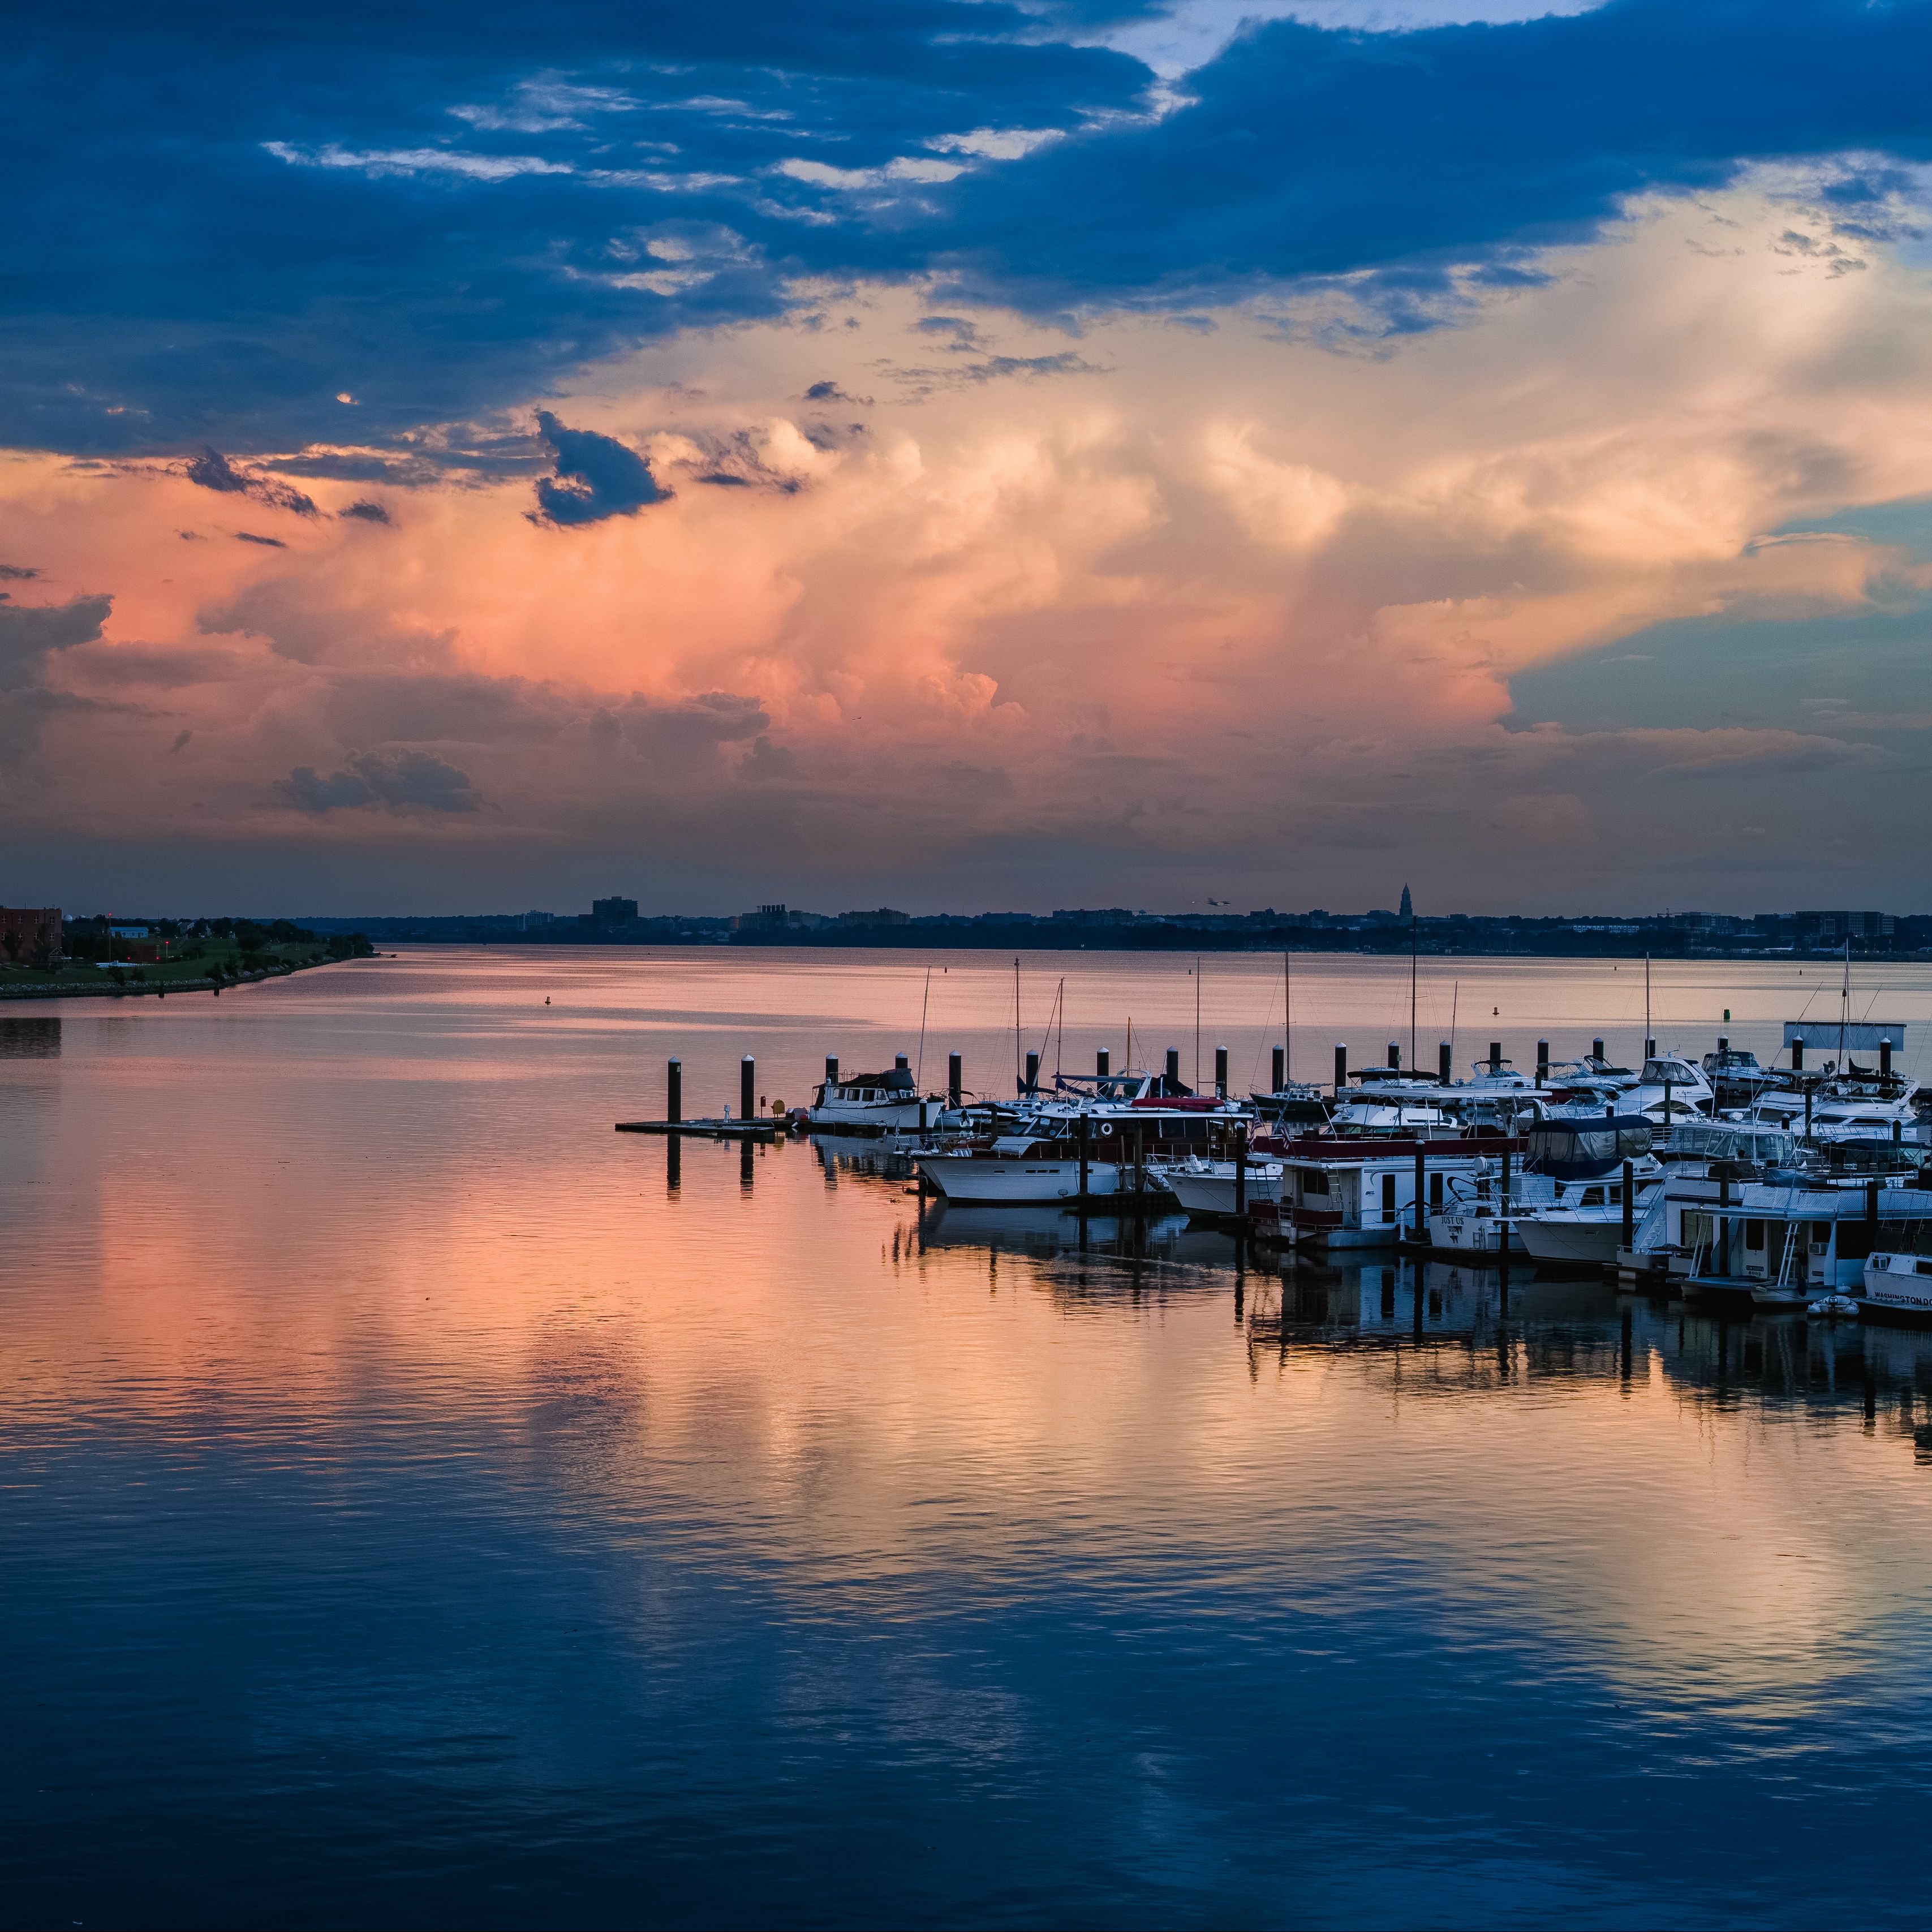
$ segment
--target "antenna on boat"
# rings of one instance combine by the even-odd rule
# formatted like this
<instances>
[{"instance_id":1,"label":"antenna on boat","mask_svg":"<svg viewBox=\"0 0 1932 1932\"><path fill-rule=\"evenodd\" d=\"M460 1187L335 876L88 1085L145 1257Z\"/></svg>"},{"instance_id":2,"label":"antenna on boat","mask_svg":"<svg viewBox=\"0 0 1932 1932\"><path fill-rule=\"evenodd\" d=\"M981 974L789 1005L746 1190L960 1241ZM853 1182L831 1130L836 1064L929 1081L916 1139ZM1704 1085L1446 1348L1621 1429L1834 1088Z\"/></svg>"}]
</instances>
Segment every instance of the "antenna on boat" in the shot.
<instances>
[{"instance_id":1,"label":"antenna on boat","mask_svg":"<svg viewBox=\"0 0 1932 1932\"><path fill-rule=\"evenodd\" d=\"M1646 1054L1650 1049L1650 1042L1654 1037L1652 1021L1651 985L1651 956L1647 951L1645 958L1645 1037Z\"/></svg>"},{"instance_id":2,"label":"antenna on boat","mask_svg":"<svg viewBox=\"0 0 1932 1932\"><path fill-rule=\"evenodd\" d=\"M1200 1064L1201 1014L1201 958L1198 956L1194 974L1196 981L1196 1009L1195 1025L1193 1084L1198 1093L1201 1083Z\"/></svg>"},{"instance_id":3,"label":"antenna on boat","mask_svg":"<svg viewBox=\"0 0 1932 1932\"><path fill-rule=\"evenodd\" d=\"M1411 1036L1409 1062L1409 1078L1416 1078L1417 1060L1417 985L1418 934L1418 918L1411 903L1412 962L1411 990ZM1408 888L1405 885L1404 898L1408 898Z\"/></svg>"},{"instance_id":4,"label":"antenna on boat","mask_svg":"<svg viewBox=\"0 0 1932 1932\"><path fill-rule=\"evenodd\" d=\"M1460 979L1452 983L1452 1019L1450 1039L1450 1066L1452 1075L1455 1066L1454 1052L1456 1024L1460 1000Z\"/></svg>"}]
</instances>

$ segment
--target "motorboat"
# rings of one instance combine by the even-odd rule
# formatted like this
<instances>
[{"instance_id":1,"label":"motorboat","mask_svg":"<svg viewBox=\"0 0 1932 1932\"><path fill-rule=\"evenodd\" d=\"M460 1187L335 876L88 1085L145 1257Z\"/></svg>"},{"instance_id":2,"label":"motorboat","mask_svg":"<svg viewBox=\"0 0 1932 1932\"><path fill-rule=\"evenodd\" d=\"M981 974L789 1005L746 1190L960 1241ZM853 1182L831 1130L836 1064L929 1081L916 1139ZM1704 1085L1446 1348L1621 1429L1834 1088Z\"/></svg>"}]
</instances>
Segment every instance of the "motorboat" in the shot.
<instances>
[{"instance_id":1,"label":"motorboat","mask_svg":"<svg viewBox=\"0 0 1932 1932\"><path fill-rule=\"evenodd\" d=\"M1866 1261L1857 1294L1857 1311L1872 1318L1932 1322L1932 1256L1913 1252L1874 1252Z\"/></svg>"},{"instance_id":2,"label":"motorboat","mask_svg":"<svg viewBox=\"0 0 1932 1932\"><path fill-rule=\"evenodd\" d=\"M1646 1058L1635 1087L1622 1097L1627 1110L1642 1114L1660 1125L1670 1126L1678 1120L1708 1116L1714 1106L1715 1091L1703 1068L1682 1054L1663 1054Z\"/></svg>"},{"instance_id":3,"label":"motorboat","mask_svg":"<svg viewBox=\"0 0 1932 1932\"><path fill-rule=\"evenodd\" d=\"M814 1090L813 1104L807 1112L807 1124L812 1131L876 1135L891 1132L923 1132L936 1123L947 1106L944 1096L921 1096L903 1055L891 1071L828 1078Z\"/></svg>"},{"instance_id":4,"label":"motorboat","mask_svg":"<svg viewBox=\"0 0 1932 1932\"><path fill-rule=\"evenodd\" d=\"M1522 1168L1505 1178L1497 1168L1456 1183L1429 1222L1432 1244L1450 1252L1496 1260L1507 1252L1558 1262L1614 1262L1624 1224L1624 1172L1628 1168L1636 1198L1662 1183L1664 1169L1652 1152L1652 1124L1642 1115L1579 1113L1546 1118L1526 1128Z\"/></svg>"},{"instance_id":5,"label":"motorboat","mask_svg":"<svg viewBox=\"0 0 1932 1932\"><path fill-rule=\"evenodd\" d=\"M1057 1078L1054 1092L999 1115L996 1132L944 1136L912 1153L921 1174L942 1196L953 1202L1036 1202L1167 1195L1162 1170L1187 1156L1225 1157L1237 1134L1252 1130L1253 1117L1244 1106L1210 1096L1174 1096L1162 1093L1162 1077L1144 1073Z\"/></svg>"},{"instance_id":6,"label":"motorboat","mask_svg":"<svg viewBox=\"0 0 1932 1932\"><path fill-rule=\"evenodd\" d=\"M1191 1215L1204 1219L1234 1219L1238 1214L1238 1190L1244 1208L1279 1210L1283 1168L1280 1161L1265 1159L1249 1160L1238 1184L1236 1164L1232 1160L1214 1160L1194 1154L1183 1160L1160 1164L1158 1175L1180 1206Z\"/></svg>"}]
</instances>

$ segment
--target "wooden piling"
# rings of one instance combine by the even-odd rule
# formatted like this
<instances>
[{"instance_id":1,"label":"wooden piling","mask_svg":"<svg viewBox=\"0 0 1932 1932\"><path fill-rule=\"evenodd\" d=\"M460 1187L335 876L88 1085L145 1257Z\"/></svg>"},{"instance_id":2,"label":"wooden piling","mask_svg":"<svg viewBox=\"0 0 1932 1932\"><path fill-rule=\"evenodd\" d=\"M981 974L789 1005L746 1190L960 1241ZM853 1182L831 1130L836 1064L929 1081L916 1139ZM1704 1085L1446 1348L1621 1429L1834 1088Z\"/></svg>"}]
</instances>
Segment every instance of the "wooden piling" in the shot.
<instances>
[{"instance_id":1,"label":"wooden piling","mask_svg":"<svg viewBox=\"0 0 1932 1932\"><path fill-rule=\"evenodd\" d=\"M741 1062L740 1117L747 1120L752 1120L755 1115L755 1063L753 1056L746 1054Z\"/></svg>"},{"instance_id":2,"label":"wooden piling","mask_svg":"<svg viewBox=\"0 0 1932 1932\"><path fill-rule=\"evenodd\" d=\"M1438 1043L1438 1081L1445 1087L1453 1084L1454 1076L1452 1042L1444 1039Z\"/></svg>"},{"instance_id":3,"label":"wooden piling","mask_svg":"<svg viewBox=\"0 0 1932 1932\"><path fill-rule=\"evenodd\" d=\"M1280 1092L1286 1084L1286 1058L1285 1046L1277 1044L1271 1050L1271 1092Z\"/></svg>"},{"instance_id":4,"label":"wooden piling","mask_svg":"<svg viewBox=\"0 0 1932 1932\"><path fill-rule=\"evenodd\" d=\"M668 1063L667 1084L667 1120L674 1123L682 1120L681 1060L672 1058Z\"/></svg>"},{"instance_id":5,"label":"wooden piling","mask_svg":"<svg viewBox=\"0 0 1932 1932\"><path fill-rule=\"evenodd\" d=\"M1214 1064L1214 1077L1216 1097L1226 1100L1228 1093L1228 1048L1224 1046L1219 1046L1215 1048Z\"/></svg>"},{"instance_id":6,"label":"wooden piling","mask_svg":"<svg viewBox=\"0 0 1932 1932\"><path fill-rule=\"evenodd\" d=\"M949 1106L956 1110L962 1106L963 1093L962 1060L959 1053L952 1052L948 1056L948 1094Z\"/></svg>"},{"instance_id":7,"label":"wooden piling","mask_svg":"<svg viewBox=\"0 0 1932 1932\"><path fill-rule=\"evenodd\" d=\"M1340 1098L1347 1084L1348 1074L1348 1049L1346 1043L1337 1043L1335 1047L1334 1063L1335 1094L1337 1099Z\"/></svg>"},{"instance_id":8,"label":"wooden piling","mask_svg":"<svg viewBox=\"0 0 1932 1932\"><path fill-rule=\"evenodd\" d=\"M1103 1048L1097 1050L1096 1055L1096 1072L1097 1076L1106 1077L1110 1074L1110 1050Z\"/></svg>"}]
</instances>

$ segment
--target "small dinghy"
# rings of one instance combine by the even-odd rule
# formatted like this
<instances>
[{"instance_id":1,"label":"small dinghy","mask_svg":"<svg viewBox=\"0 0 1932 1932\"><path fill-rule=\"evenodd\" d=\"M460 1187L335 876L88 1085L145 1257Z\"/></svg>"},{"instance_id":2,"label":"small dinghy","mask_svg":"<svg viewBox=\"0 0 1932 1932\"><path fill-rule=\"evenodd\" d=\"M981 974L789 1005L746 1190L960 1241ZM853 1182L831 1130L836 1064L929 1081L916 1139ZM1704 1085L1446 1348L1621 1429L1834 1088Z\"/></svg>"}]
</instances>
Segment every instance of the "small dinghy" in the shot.
<instances>
[{"instance_id":1,"label":"small dinghy","mask_svg":"<svg viewBox=\"0 0 1932 1932\"><path fill-rule=\"evenodd\" d=\"M1860 1312L1858 1303L1851 1297L1840 1294L1832 1294L1814 1300L1808 1305L1807 1313L1810 1318L1828 1320L1856 1318Z\"/></svg>"}]
</instances>

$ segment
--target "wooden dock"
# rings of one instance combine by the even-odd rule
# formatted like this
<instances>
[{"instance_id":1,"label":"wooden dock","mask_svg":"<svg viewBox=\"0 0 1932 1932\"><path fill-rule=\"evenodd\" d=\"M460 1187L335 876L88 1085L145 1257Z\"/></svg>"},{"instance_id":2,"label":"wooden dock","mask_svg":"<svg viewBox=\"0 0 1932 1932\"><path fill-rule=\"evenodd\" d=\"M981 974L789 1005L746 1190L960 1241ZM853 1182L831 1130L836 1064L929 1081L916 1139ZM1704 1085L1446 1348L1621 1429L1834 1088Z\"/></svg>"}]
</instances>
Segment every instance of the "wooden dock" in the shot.
<instances>
[{"instance_id":1,"label":"wooden dock","mask_svg":"<svg viewBox=\"0 0 1932 1932\"><path fill-rule=\"evenodd\" d=\"M770 1121L699 1118L689 1120L650 1120L614 1123L616 1132L670 1136L692 1136L724 1139L772 1142L782 1130L782 1124Z\"/></svg>"}]
</instances>

